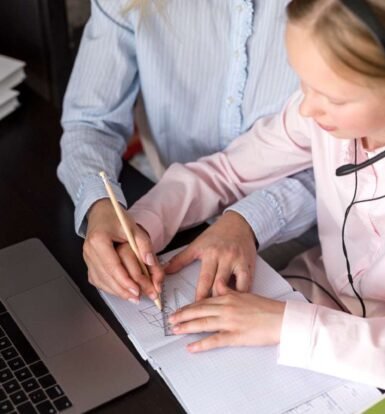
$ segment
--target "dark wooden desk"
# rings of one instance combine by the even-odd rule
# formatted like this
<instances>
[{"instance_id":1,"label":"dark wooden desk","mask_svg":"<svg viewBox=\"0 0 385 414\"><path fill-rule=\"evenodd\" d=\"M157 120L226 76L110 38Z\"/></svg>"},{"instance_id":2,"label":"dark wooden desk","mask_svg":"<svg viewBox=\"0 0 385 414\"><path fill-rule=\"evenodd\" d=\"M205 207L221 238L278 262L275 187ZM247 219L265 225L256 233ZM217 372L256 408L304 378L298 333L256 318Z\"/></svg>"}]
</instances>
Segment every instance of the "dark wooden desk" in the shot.
<instances>
[{"instance_id":1,"label":"dark wooden desk","mask_svg":"<svg viewBox=\"0 0 385 414\"><path fill-rule=\"evenodd\" d=\"M59 114L53 107L26 89L21 95L22 107L9 117L0 121L0 248L34 237L40 238L70 275L93 306L107 321L146 369L151 377L148 384L98 408L93 412L102 413L168 413L183 413L183 410L161 378L149 365L141 359L127 338L125 333L94 288L88 284L86 267L82 258L82 240L74 234L73 207L72 202L56 176L56 170L60 156L59 142L61 134ZM130 203L132 203L148 190L154 184L128 165L123 170L121 179ZM191 240L201 230L197 230L179 235L170 247L175 247Z\"/></svg>"}]
</instances>

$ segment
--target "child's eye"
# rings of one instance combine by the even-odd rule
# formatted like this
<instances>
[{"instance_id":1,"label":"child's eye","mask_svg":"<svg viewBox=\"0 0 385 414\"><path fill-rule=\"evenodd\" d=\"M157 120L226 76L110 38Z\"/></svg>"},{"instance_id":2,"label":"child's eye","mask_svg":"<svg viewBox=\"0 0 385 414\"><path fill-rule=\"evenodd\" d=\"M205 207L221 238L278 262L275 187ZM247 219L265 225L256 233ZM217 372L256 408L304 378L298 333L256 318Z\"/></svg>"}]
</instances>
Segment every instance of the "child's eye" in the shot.
<instances>
[{"instance_id":1,"label":"child's eye","mask_svg":"<svg viewBox=\"0 0 385 414\"><path fill-rule=\"evenodd\" d=\"M341 106L347 103L344 101L338 101L329 99L329 103L330 103L337 106Z\"/></svg>"}]
</instances>

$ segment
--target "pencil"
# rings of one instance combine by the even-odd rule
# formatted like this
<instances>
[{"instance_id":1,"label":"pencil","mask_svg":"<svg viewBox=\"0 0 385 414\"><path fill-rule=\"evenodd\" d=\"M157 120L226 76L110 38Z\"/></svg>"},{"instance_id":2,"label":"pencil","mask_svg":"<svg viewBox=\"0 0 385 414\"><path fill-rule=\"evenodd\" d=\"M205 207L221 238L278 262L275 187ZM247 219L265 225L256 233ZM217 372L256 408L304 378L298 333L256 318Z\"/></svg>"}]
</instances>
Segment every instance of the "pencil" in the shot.
<instances>
[{"instance_id":1,"label":"pencil","mask_svg":"<svg viewBox=\"0 0 385 414\"><path fill-rule=\"evenodd\" d=\"M124 217L121 205L118 202L105 172L101 171L99 174L103 180L105 186L108 194L118 218L121 225L128 241L128 242L136 257L144 275L151 279L151 277L146 266L142 261L134 238L128 226ZM162 311L162 306L159 297L153 301L158 309Z\"/></svg>"}]
</instances>

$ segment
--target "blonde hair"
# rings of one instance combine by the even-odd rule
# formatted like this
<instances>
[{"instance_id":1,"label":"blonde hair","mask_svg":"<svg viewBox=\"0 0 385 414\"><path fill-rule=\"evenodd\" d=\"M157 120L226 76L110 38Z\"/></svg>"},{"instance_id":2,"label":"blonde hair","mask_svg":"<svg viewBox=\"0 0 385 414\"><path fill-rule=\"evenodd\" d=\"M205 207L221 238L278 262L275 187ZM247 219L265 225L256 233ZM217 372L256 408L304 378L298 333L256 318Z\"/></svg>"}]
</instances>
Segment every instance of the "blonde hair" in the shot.
<instances>
[{"instance_id":1,"label":"blonde hair","mask_svg":"<svg viewBox=\"0 0 385 414\"><path fill-rule=\"evenodd\" d=\"M326 58L331 66L338 71L348 72L363 75L369 83L380 81L385 82L385 50L364 22L358 18L354 13L339 0L292 0L287 7L288 20L292 23L304 23L308 25L314 38L319 41ZM366 0L367 4L375 15L385 32L385 0Z\"/></svg>"},{"instance_id":2,"label":"blonde hair","mask_svg":"<svg viewBox=\"0 0 385 414\"><path fill-rule=\"evenodd\" d=\"M135 9L139 10L139 11L142 16L147 14L149 10L151 4L155 4L154 5L158 11L159 9L159 11L163 8L165 0L130 0L125 10L128 11Z\"/></svg>"}]
</instances>

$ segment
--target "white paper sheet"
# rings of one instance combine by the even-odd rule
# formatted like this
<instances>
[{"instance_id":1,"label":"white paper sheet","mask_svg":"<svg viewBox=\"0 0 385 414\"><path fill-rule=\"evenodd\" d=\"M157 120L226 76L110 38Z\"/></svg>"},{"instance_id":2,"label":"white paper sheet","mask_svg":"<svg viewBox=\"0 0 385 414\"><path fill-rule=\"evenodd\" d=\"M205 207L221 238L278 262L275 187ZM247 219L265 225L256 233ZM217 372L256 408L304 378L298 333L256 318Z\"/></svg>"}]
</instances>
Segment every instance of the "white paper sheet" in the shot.
<instances>
[{"instance_id":1,"label":"white paper sheet","mask_svg":"<svg viewBox=\"0 0 385 414\"><path fill-rule=\"evenodd\" d=\"M284 413L285 414L355 414L362 413L363 410L378 400L381 395L380 391L373 387L360 384L351 383L347 383L330 390L329 392L323 393L317 397L299 406Z\"/></svg>"},{"instance_id":2,"label":"white paper sheet","mask_svg":"<svg viewBox=\"0 0 385 414\"><path fill-rule=\"evenodd\" d=\"M102 295L123 326L142 357L149 360L153 367L159 371L184 408L189 412L202 414L215 412L228 413L240 412L245 413L280 413L297 406L341 384L342 380L296 368L281 366L276 363L278 347L250 347L221 349L193 355L186 350L186 344L198 339L203 335L171 336L164 336L162 316L152 301L143 298L138 306L102 292ZM258 258L252 291L267 297L283 299L305 300L300 293L292 291L291 286L262 260ZM177 274L168 276L165 282L165 289L168 306L175 311L177 301L181 306L194 301L196 283L199 276L200 264L196 262ZM169 253L166 260L174 253Z\"/></svg>"}]
</instances>

